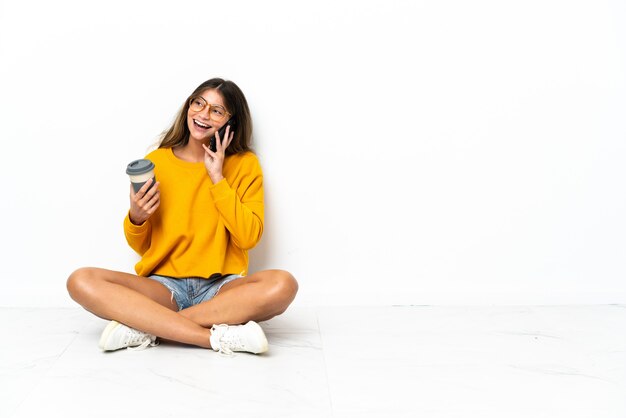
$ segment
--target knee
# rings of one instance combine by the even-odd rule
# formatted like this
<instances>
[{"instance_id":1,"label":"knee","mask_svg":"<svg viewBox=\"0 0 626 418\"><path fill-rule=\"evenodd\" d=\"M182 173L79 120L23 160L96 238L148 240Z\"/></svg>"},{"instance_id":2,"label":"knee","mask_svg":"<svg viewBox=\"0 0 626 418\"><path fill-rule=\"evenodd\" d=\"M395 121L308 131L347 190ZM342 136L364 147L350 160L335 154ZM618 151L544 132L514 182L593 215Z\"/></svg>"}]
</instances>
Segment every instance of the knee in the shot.
<instances>
[{"instance_id":1,"label":"knee","mask_svg":"<svg viewBox=\"0 0 626 418\"><path fill-rule=\"evenodd\" d=\"M281 300L285 304L285 308L294 300L299 288L298 282L293 275L286 271L280 270L274 270L272 273L273 278L270 293L273 297Z\"/></svg>"},{"instance_id":2,"label":"knee","mask_svg":"<svg viewBox=\"0 0 626 418\"><path fill-rule=\"evenodd\" d=\"M68 292L72 298L72 299L77 300L83 295L89 293L96 275L95 269L91 268L80 268L72 273L68 278L66 284Z\"/></svg>"}]
</instances>

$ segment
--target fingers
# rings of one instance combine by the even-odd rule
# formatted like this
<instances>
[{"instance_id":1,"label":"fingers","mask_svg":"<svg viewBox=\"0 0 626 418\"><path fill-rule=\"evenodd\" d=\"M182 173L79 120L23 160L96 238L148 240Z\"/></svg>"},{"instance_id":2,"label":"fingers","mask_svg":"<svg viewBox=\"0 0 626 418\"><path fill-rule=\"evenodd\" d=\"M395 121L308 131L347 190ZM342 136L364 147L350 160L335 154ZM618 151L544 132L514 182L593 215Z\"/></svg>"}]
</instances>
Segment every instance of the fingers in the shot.
<instances>
[{"instance_id":1,"label":"fingers","mask_svg":"<svg viewBox=\"0 0 626 418\"><path fill-rule=\"evenodd\" d=\"M219 133L219 129L215 134L216 141L216 152L221 152L222 150L222 139ZM227 127L227 132L229 128L230 127Z\"/></svg>"},{"instance_id":2,"label":"fingers","mask_svg":"<svg viewBox=\"0 0 626 418\"><path fill-rule=\"evenodd\" d=\"M227 125L225 132L225 137L223 141L221 137L220 138L219 131L215 133L216 141L216 152L223 152L230 144L234 136L234 134L231 130L231 126Z\"/></svg>"},{"instance_id":3,"label":"fingers","mask_svg":"<svg viewBox=\"0 0 626 418\"><path fill-rule=\"evenodd\" d=\"M229 124L225 130L224 134L225 138L223 140L220 136L219 131L215 133L215 152L211 151L207 145L203 144L203 147L205 151L204 162L207 172L214 184L223 179L222 170L225 157L225 150L230 144L233 139L234 135L231 131L231 127Z\"/></svg>"},{"instance_id":4,"label":"fingers","mask_svg":"<svg viewBox=\"0 0 626 418\"><path fill-rule=\"evenodd\" d=\"M234 132L230 132L230 134L227 134L227 139L226 143L224 147L224 149L228 148L228 147L232 141L234 137Z\"/></svg>"},{"instance_id":5,"label":"fingers","mask_svg":"<svg viewBox=\"0 0 626 418\"><path fill-rule=\"evenodd\" d=\"M159 182L154 183L154 187L150 187L154 181L150 179L135 193L131 184L131 219L139 224L143 223L146 220L156 211L160 204L160 197Z\"/></svg>"},{"instance_id":6,"label":"fingers","mask_svg":"<svg viewBox=\"0 0 626 418\"><path fill-rule=\"evenodd\" d=\"M131 198L138 202L147 196L153 196L156 190L156 186L151 188L151 186L155 179L150 178L137 192L134 192L134 189L131 184Z\"/></svg>"},{"instance_id":7,"label":"fingers","mask_svg":"<svg viewBox=\"0 0 626 418\"><path fill-rule=\"evenodd\" d=\"M160 205L160 193L158 193L149 201L148 201L144 207L144 209L147 215L151 216L157 209Z\"/></svg>"},{"instance_id":8,"label":"fingers","mask_svg":"<svg viewBox=\"0 0 626 418\"><path fill-rule=\"evenodd\" d=\"M150 206L154 204L156 199L157 201L160 196L159 183L157 181L155 185L146 192L144 189L143 196L140 196L139 204L145 208ZM140 193L141 191L147 184L140 189ZM152 178L148 181L152 182Z\"/></svg>"},{"instance_id":9,"label":"fingers","mask_svg":"<svg viewBox=\"0 0 626 418\"><path fill-rule=\"evenodd\" d=\"M136 198L137 200L144 196L153 181L152 177L151 179L144 183L144 185L136 192L135 192L133 184L131 182L131 198L135 199Z\"/></svg>"}]
</instances>

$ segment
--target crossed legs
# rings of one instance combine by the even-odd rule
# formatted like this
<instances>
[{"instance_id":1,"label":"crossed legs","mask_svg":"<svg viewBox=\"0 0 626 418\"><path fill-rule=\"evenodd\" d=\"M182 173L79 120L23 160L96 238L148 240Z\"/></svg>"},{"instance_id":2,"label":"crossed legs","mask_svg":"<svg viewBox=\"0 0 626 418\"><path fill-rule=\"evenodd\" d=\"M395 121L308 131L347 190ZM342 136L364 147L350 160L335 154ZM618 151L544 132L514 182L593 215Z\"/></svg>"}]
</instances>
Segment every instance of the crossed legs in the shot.
<instances>
[{"instance_id":1,"label":"crossed legs","mask_svg":"<svg viewBox=\"0 0 626 418\"><path fill-rule=\"evenodd\" d=\"M128 326L165 339L210 348L210 327L214 324L240 324L252 320L257 322L267 320L285 311L295 297L299 286L294 277L287 272L279 270L265 270L230 282L224 285L213 299L180 311L167 288L162 284L150 279L126 273L96 268L82 268L71 274L66 283L70 296L87 310L104 319L113 319Z\"/></svg>"}]
</instances>

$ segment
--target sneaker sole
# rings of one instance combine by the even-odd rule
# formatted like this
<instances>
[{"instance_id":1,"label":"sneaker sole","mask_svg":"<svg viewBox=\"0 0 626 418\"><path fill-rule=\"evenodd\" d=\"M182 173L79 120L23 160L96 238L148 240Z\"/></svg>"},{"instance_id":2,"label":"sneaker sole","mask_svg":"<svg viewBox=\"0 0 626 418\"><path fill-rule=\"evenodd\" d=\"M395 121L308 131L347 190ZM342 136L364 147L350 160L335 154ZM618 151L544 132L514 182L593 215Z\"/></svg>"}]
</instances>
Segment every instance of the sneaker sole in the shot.
<instances>
[{"instance_id":1,"label":"sneaker sole","mask_svg":"<svg viewBox=\"0 0 626 418\"><path fill-rule=\"evenodd\" d=\"M121 324L116 321L113 320L112 319L104 330L102 334L98 344L99 348L103 351L114 351L106 348L106 343L109 337L114 331L117 327L121 325Z\"/></svg>"},{"instance_id":2,"label":"sneaker sole","mask_svg":"<svg viewBox=\"0 0 626 418\"><path fill-rule=\"evenodd\" d=\"M258 334L260 338L261 342L260 347L254 347L256 351L251 351L255 354L260 354L268 351L268 342L264 332L260 326L260 325L253 321L249 321L245 326L254 330L254 332Z\"/></svg>"}]
</instances>

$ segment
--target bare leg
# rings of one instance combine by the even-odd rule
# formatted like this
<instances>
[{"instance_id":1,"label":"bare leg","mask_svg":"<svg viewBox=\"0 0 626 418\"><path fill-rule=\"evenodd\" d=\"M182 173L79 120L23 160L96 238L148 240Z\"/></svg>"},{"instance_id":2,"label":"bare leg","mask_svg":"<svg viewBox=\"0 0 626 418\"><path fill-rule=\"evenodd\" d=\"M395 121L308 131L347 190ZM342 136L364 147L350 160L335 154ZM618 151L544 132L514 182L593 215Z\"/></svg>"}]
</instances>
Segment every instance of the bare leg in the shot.
<instances>
[{"instance_id":1,"label":"bare leg","mask_svg":"<svg viewBox=\"0 0 626 418\"><path fill-rule=\"evenodd\" d=\"M108 319L114 319L130 327L167 339L208 348L210 347L210 330L176 312L176 303L172 301L170 291L163 285L150 279L125 273L95 268L84 268L76 271L68 278L67 287L71 297L83 307L98 316Z\"/></svg>"},{"instance_id":2,"label":"bare leg","mask_svg":"<svg viewBox=\"0 0 626 418\"><path fill-rule=\"evenodd\" d=\"M181 315L205 327L210 327L215 324L241 324L251 320L258 322L267 320L284 312L294 299L298 290L298 284L294 277L288 272L279 270L266 270L235 280L224 285L216 296L210 300L180 311Z\"/></svg>"}]
</instances>

